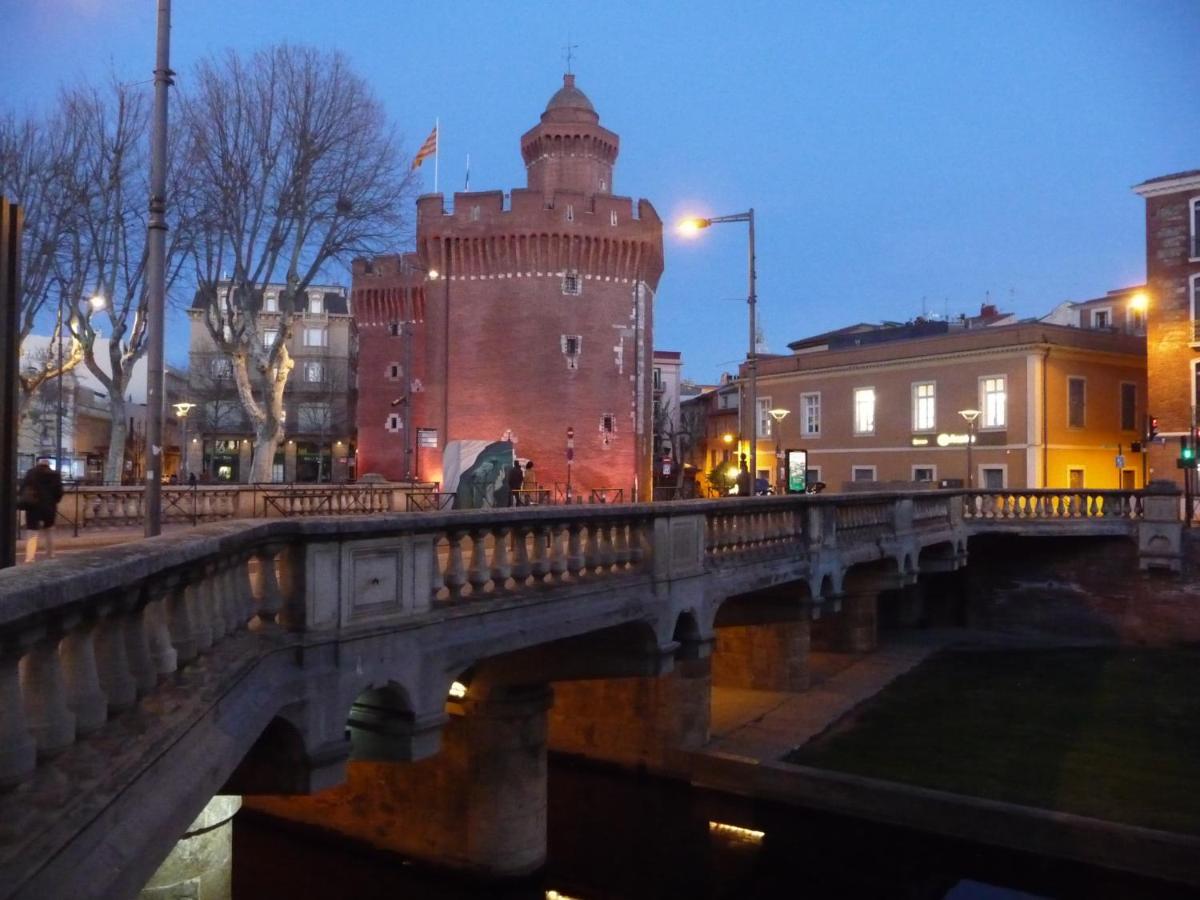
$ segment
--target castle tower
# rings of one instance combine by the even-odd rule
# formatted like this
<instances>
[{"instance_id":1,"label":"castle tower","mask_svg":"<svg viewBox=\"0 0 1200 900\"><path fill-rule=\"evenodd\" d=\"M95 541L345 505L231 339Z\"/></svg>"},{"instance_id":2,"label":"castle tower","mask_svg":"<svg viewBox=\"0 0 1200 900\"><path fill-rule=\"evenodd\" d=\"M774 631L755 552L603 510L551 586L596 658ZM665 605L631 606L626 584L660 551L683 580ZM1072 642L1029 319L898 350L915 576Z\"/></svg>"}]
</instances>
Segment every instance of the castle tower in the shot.
<instances>
[{"instance_id":1,"label":"castle tower","mask_svg":"<svg viewBox=\"0 0 1200 900\"><path fill-rule=\"evenodd\" d=\"M442 451L447 440L513 438L518 456L535 461L534 479L546 488L567 483L566 432L574 431L573 488L585 498L591 488L622 488L626 499L649 496L651 480L653 296L663 269L662 224L651 203L610 193L619 138L601 126L594 107L568 74L534 127L520 139L529 186L511 191L457 193L449 210L441 194L423 195L417 202L417 257L439 277L423 284L423 308L412 369L422 389L412 394L412 428L425 430L425 443L416 452L421 478L440 481ZM376 447L375 458L360 458L359 470L399 477L405 440L396 434L373 441L367 433L385 423L360 420L360 448ZM354 288L404 287L397 265L394 280L356 269ZM389 361L405 346L384 331ZM380 413L385 405L360 400L360 409ZM361 398L374 389L367 379L360 379ZM361 329L363 359L373 354Z\"/></svg>"}]
</instances>

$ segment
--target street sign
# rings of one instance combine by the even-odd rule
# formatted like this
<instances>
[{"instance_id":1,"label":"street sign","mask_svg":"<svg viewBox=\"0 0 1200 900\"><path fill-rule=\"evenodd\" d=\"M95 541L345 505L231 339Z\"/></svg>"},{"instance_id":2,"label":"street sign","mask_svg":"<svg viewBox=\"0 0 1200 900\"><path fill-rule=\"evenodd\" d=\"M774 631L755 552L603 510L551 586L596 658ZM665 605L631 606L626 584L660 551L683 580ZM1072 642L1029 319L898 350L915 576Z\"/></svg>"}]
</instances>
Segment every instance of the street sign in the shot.
<instances>
[{"instance_id":1,"label":"street sign","mask_svg":"<svg viewBox=\"0 0 1200 900\"><path fill-rule=\"evenodd\" d=\"M1118 454L1115 458L1115 466L1119 469L1124 468L1125 464L1125 456L1122 454Z\"/></svg>"},{"instance_id":2,"label":"street sign","mask_svg":"<svg viewBox=\"0 0 1200 900\"><path fill-rule=\"evenodd\" d=\"M417 428L417 443L419 447L434 448L438 448L438 434L437 429Z\"/></svg>"}]
</instances>

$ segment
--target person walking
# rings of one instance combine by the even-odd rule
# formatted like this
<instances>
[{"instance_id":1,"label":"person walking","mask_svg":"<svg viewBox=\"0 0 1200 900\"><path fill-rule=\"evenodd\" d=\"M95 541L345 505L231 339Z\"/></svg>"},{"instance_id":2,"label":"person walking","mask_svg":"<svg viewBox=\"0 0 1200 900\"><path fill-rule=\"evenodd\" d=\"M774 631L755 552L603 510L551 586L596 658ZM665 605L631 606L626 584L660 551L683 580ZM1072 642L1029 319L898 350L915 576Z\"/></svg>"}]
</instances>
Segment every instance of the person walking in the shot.
<instances>
[{"instance_id":1,"label":"person walking","mask_svg":"<svg viewBox=\"0 0 1200 900\"><path fill-rule=\"evenodd\" d=\"M524 470L519 460L514 460L508 475L508 485L510 493L509 506L516 506L521 505L519 497L519 492L522 486L524 479Z\"/></svg>"},{"instance_id":2,"label":"person walking","mask_svg":"<svg viewBox=\"0 0 1200 900\"><path fill-rule=\"evenodd\" d=\"M26 526L30 533L26 541L25 556L26 563L35 561L39 542L39 532L45 532L46 558L51 560L54 556L53 531L57 514L57 507L63 495L63 487L59 473L51 468L47 460L39 460L36 465L27 471L21 483L18 498L18 507L26 512Z\"/></svg>"}]
</instances>

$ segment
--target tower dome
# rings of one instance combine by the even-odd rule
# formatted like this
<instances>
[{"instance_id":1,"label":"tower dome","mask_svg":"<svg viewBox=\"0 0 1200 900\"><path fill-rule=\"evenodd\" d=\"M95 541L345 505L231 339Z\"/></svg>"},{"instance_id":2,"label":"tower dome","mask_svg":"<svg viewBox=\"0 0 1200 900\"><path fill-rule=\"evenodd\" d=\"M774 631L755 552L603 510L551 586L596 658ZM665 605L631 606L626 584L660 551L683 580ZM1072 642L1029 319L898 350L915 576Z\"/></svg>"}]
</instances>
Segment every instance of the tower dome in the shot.
<instances>
[{"instance_id":1,"label":"tower dome","mask_svg":"<svg viewBox=\"0 0 1200 900\"><path fill-rule=\"evenodd\" d=\"M563 85L552 95L540 117L540 123L521 137L521 151L526 165L528 187L552 195L559 190L585 194L612 193L612 172L619 149L618 136L599 125L599 117L591 101L575 84L575 75L568 73L563 75Z\"/></svg>"}]
</instances>

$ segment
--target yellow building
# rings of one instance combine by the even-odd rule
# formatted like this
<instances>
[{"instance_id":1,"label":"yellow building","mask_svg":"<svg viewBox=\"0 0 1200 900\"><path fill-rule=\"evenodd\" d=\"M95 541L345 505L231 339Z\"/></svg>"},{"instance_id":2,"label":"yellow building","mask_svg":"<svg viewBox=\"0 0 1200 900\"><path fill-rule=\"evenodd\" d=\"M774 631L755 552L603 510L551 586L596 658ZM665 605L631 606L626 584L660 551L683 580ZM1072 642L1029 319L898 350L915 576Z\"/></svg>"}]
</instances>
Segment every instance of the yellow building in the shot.
<instances>
[{"instance_id":1,"label":"yellow building","mask_svg":"<svg viewBox=\"0 0 1200 900\"><path fill-rule=\"evenodd\" d=\"M978 318L894 325L860 325L790 344L792 355L761 357L758 366L758 475L780 490L783 474L775 463L777 449L807 449L809 481L822 481L833 491L852 483L933 481L982 488L1130 488L1143 486L1142 436L1146 391L1146 343L1136 324L1076 327L1035 321L1020 322L987 306ZM778 423L769 411L787 412Z\"/></svg>"}]
</instances>

